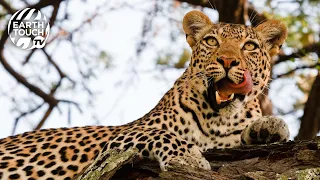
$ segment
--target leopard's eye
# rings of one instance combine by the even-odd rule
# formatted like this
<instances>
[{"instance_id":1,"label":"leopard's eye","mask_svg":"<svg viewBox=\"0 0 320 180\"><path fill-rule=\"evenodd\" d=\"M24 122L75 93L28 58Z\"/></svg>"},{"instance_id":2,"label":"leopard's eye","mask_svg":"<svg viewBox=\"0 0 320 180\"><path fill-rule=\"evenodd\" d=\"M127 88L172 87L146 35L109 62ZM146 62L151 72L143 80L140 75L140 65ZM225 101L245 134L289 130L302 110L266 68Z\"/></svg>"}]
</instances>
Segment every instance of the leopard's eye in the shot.
<instances>
[{"instance_id":1,"label":"leopard's eye","mask_svg":"<svg viewBox=\"0 0 320 180\"><path fill-rule=\"evenodd\" d=\"M247 44L246 42L243 48L246 50L250 51L254 50L259 46L255 43L251 42L247 42Z\"/></svg>"},{"instance_id":2,"label":"leopard's eye","mask_svg":"<svg viewBox=\"0 0 320 180\"><path fill-rule=\"evenodd\" d=\"M218 42L216 38L212 37L208 37L204 39L206 44L210 46L217 46L218 44Z\"/></svg>"}]
</instances>

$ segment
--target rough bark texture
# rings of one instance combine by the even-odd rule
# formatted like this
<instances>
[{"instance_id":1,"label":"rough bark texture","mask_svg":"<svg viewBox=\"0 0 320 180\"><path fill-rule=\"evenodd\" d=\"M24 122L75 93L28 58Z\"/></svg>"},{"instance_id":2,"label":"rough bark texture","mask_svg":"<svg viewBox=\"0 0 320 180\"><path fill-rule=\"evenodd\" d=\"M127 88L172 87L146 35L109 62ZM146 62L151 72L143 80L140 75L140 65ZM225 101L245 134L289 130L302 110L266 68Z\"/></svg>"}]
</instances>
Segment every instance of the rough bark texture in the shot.
<instances>
[{"instance_id":1,"label":"rough bark texture","mask_svg":"<svg viewBox=\"0 0 320 180\"><path fill-rule=\"evenodd\" d=\"M133 161L136 156L137 156L138 150L134 148L129 148L129 149L125 151L115 150L106 151L99 154L95 161L93 162L76 177L73 179L82 180L99 180L110 179L117 171L119 169L124 165L129 163Z\"/></svg>"},{"instance_id":2,"label":"rough bark texture","mask_svg":"<svg viewBox=\"0 0 320 180\"><path fill-rule=\"evenodd\" d=\"M318 72L318 74L314 82L310 92L309 95L308 99L305 105L304 112L304 114L301 119L301 123L299 132L296 138L295 139L301 140L314 138L320 130L320 79L320 72Z\"/></svg>"},{"instance_id":3,"label":"rough bark texture","mask_svg":"<svg viewBox=\"0 0 320 180\"><path fill-rule=\"evenodd\" d=\"M280 144L276 144L255 146L242 146L237 148L220 150L211 150L203 154L210 163L213 171L209 171L175 164L166 172L161 172L157 162L145 160L137 160L132 161L134 154L133 150L115 153L107 158L101 155L102 159L94 162L101 162L96 166L90 166L89 169L100 170L106 169L103 165L110 165L110 157L113 162L122 162L114 164L113 168L109 168L103 176L96 176L92 179L104 180L109 178L114 179L146 179L150 180L155 179L181 179L202 180L217 179L221 180L238 179L262 180L267 179L319 179L320 175L320 136L312 140L306 141L289 142ZM98 166L101 168L93 168Z\"/></svg>"}]
</instances>

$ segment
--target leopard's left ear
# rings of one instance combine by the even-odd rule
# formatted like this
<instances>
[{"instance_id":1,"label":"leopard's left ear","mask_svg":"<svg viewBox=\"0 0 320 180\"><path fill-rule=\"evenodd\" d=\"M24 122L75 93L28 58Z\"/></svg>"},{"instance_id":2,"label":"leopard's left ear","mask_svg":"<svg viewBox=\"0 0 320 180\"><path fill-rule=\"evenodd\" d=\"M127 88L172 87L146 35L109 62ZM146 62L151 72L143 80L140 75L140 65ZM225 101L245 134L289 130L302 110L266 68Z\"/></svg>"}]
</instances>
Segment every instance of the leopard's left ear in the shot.
<instances>
[{"instance_id":1,"label":"leopard's left ear","mask_svg":"<svg viewBox=\"0 0 320 180\"><path fill-rule=\"evenodd\" d=\"M261 24L255 28L262 39L265 43L271 57L279 53L279 51L287 36L287 27L281 21L277 20L269 20Z\"/></svg>"},{"instance_id":2,"label":"leopard's left ear","mask_svg":"<svg viewBox=\"0 0 320 180\"><path fill-rule=\"evenodd\" d=\"M190 47L193 47L199 39L203 32L204 32L210 28L213 24L209 18L208 16L201 12L196 10L193 10L186 14L183 19L183 28L186 34L186 38L188 43L189 43Z\"/></svg>"}]
</instances>

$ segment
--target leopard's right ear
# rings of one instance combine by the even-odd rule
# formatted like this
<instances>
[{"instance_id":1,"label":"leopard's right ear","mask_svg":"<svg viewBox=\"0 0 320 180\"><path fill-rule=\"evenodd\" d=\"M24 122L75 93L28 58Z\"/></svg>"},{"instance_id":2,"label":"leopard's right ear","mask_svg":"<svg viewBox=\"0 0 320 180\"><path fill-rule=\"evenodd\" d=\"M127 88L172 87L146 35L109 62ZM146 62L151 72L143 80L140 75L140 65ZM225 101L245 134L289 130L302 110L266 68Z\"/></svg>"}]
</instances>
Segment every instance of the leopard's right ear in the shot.
<instances>
[{"instance_id":1,"label":"leopard's right ear","mask_svg":"<svg viewBox=\"0 0 320 180\"><path fill-rule=\"evenodd\" d=\"M273 56L279 53L281 47L287 37L288 32L287 28L284 23L278 20L267 20L267 21L259 25L255 28L262 39L265 43L270 56Z\"/></svg>"},{"instance_id":2,"label":"leopard's right ear","mask_svg":"<svg viewBox=\"0 0 320 180\"><path fill-rule=\"evenodd\" d=\"M193 47L202 35L202 33L207 31L208 29L212 27L213 24L209 18L203 13L199 11L195 10L193 10L186 14L183 19L183 28L186 34L186 38L188 43L189 43L190 47Z\"/></svg>"}]
</instances>

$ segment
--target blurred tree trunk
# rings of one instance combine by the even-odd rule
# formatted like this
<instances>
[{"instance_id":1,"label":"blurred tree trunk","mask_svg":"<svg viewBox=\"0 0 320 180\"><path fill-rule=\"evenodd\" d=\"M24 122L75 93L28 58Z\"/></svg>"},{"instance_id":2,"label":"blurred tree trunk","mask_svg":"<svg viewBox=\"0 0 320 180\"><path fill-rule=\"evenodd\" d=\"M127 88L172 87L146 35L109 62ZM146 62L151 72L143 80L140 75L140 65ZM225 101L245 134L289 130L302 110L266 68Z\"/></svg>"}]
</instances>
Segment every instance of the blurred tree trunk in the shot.
<instances>
[{"instance_id":1,"label":"blurred tree trunk","mask_svg":"<svg viewBox=\"0 0 320 180\"><path fill-rule=\"evenodd\" d=\"M310 139L316 136L320 129L320 71L318 71L318 75L317 75L310 92L309 95L308 99L305 105L304 112L303 117L302 115L300 129L298 135L294 138L297 140L301 140Z\"/></svg>"},{"instance_id":2,"label":"blurred tree trunk","mask_svg":"<svg viewBox=\"0 0 320 180\"><path fill-rule=\"evenodd\" d=\"M245 24L246 20L250 20L252 26L256 26L267 18L265 16L258 13L251 4L248 4L247 0L210 0L205 1L193 0L177 0L181 2L186 2L190 4L199 6L212 8L217 10L219 14L219 22L233 23L238 24ZM264 115L272 115L273 113L273 108L272 103L268 96L268 88L265 88L265 89L262 94L258 97L263 116ZM250 12L250 17L249 15ZM249 17L250 19L247 18Z\"/></svg>"},{"instance_id":3,"label":"blurred tree trunk","mask_svg":"<svg viewBox=\"0 0 320 180\"><path fill-rule=\"evenodd\" d=\"M245 24L247 13L247 8L246 3L247 5L247 0L222 0L218 3L217 4L217 10L219 14L219 22L233 23L240 24Z\"/></svg>"}]
</instances>

